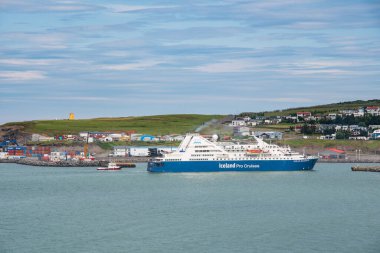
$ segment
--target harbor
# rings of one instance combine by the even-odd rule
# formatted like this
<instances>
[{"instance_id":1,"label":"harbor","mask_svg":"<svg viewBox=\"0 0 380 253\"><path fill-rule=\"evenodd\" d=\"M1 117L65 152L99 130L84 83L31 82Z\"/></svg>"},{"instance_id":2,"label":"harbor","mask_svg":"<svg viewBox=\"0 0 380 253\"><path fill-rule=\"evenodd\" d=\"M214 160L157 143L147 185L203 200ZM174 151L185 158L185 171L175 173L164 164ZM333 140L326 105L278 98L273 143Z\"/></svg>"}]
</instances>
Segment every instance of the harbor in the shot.
<instances>
[{"instance_id":1,"label":"harbor","mask_svg":"<svg viewBox=\"0 0 380 253\"><path fill-rule=\"evenodd\" d=\"M127 249L132 252L184 252L188 253L209 252L227 253L234 252L289 252L310 252L313 247L321 252L377 252L380 222L377 213L380 208L379 173L353 173L350 164L338 164L317 163L313 171L257 173L235 173L173 174L169 175L146 173L146 165L140 162L133 168L108 173L98 172L95 167L67 168L42 167L0 163L0 172L2 223L0 246L4 252L36 253L43 252L96 252L122 252Z\"/></svg>"}]
</instances>

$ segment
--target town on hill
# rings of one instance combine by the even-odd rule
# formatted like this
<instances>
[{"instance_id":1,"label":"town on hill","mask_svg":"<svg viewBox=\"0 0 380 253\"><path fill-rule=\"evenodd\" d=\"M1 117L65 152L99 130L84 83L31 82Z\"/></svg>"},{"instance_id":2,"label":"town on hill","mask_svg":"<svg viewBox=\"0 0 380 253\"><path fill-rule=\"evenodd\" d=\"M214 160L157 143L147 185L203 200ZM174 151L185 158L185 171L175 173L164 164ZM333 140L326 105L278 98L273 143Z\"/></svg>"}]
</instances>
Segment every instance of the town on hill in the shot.
<instances>
[{"instance_id":1,"label":"town on hill","mask_svg":"<svg viewBox=\"0 0 380 253\"><path fill-rule=\"evenodd\" d=\"M0 159L36 159L54 161L72 159L92 160L113 157L143 157L156 156L166 152L172 152L188 132L198 132L207 137L217 133L222 140L248 141L254 136L282 145L288 145L303 152L317 154L323 159L329 160L333 159L342 161L349 160L375 161L379 160L380 148L380 100L371 100L367 101L357 101L269 112L245 112L238 115L164 115L140 117L84 119L76 119L72 112L67 119L20 122L8 123L0 126Z\"/></svg>"}]
</instances>

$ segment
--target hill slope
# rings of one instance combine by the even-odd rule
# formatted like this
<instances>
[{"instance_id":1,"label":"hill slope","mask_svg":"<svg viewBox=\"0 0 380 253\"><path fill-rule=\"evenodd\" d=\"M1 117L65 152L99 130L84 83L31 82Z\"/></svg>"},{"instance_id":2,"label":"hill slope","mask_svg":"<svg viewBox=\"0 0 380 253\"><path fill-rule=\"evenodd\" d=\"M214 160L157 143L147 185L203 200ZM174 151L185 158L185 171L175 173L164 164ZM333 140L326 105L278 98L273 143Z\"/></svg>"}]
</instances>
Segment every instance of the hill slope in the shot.
<instances>
[{"instance_id":1,"label":"hill slope","mask_svg":"<svg viewBox=\"0 0 380 253\"><path fill-rule=\"evenodd\" d=\"M23 132L30 133L37 133L52 136L59 134L77 134L82 131L127 131L134 130L140 133L160 135L175 133L182 134L193 131L199 126L208 121L214 119L219 119L225 117L222 115L209 115L187 114L179 114L177 115L163 115L134 117L112 118L78 119L80 120L46 120L36 121L14 122L5 124L2 126L19 126L23 127Z\"/></svg>"},{"instance_id":2,"label":"hill slope","mask_svg":"<svg viewBox=\"0 0 380 253\"><path fill-rule=\"evenodd\" d=\"M245 112L240 114L241 116L253 114L267 116L284 116L296 113L302 111L306 111L310 112L315 115L316 114L332 113L337 112L340 110L349 109L357 109L361 107L372 106L380 106L380 99L376 99L372 100L364 101L366 100L360 100L345 102L335 103L331 104L321 105L306 107L291 108L283 110L270 111L260 112Z\"/></svg>"}]
</instances>

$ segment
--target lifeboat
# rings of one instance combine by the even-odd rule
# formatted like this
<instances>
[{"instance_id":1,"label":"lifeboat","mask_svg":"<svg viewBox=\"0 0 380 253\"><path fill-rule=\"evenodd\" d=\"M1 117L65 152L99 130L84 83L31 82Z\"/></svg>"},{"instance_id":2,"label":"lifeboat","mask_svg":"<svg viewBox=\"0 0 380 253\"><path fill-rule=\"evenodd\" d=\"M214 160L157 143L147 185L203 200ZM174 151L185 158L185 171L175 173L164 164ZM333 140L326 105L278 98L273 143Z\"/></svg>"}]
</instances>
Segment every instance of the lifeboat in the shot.
<instances>
[{"instance_id":1,"label":"lifeboat","mask_svg":"<svg viewBox=\"0 0 380 253\"><path fill-rule=\"evenodd\" d=\"M250 149L252 150L247 150L247 153L253 155L257 155L263 153L263 150L259 149Z\"/></svg>"}]
</instances>

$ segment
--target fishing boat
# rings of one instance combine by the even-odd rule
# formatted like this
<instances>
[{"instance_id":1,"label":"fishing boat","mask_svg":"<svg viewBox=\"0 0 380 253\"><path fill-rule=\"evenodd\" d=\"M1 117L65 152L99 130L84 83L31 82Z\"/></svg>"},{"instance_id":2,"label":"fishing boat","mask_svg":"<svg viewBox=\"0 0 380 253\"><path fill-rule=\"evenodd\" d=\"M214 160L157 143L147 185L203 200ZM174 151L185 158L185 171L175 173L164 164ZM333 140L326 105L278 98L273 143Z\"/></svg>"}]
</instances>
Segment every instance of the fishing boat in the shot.
<instances>
[{"instance_id":1,"label":"fishing boat","mask_svg":"<svg viewBox=\"0 0 380 253\"><path fill-rule=\"evenodd\" d=\"M112 163L110 162L107 167L98 167L97 170L106 171L110 171L121 170L121 168L119 165L118 167L116 163Z\"/></svg>"},{"instance_id":2,"label":"fishing boat","mask_svg":"<svg viewBox=\"0 0 380 253\"><path fill-rule=\"evenodd\" d=\"M289 147L281 147L277 145L267 143L261 139L253 136L252 143L224 142L217 142L217 136L214 136L212 140L207 139L198 134L187 134L175 152L167 154L149 161L147 169L150 172L212 172L235 171L293 171L312 170L318 158L314 156L309 156L292 151Z\"/></svg>"}]
</instances>

